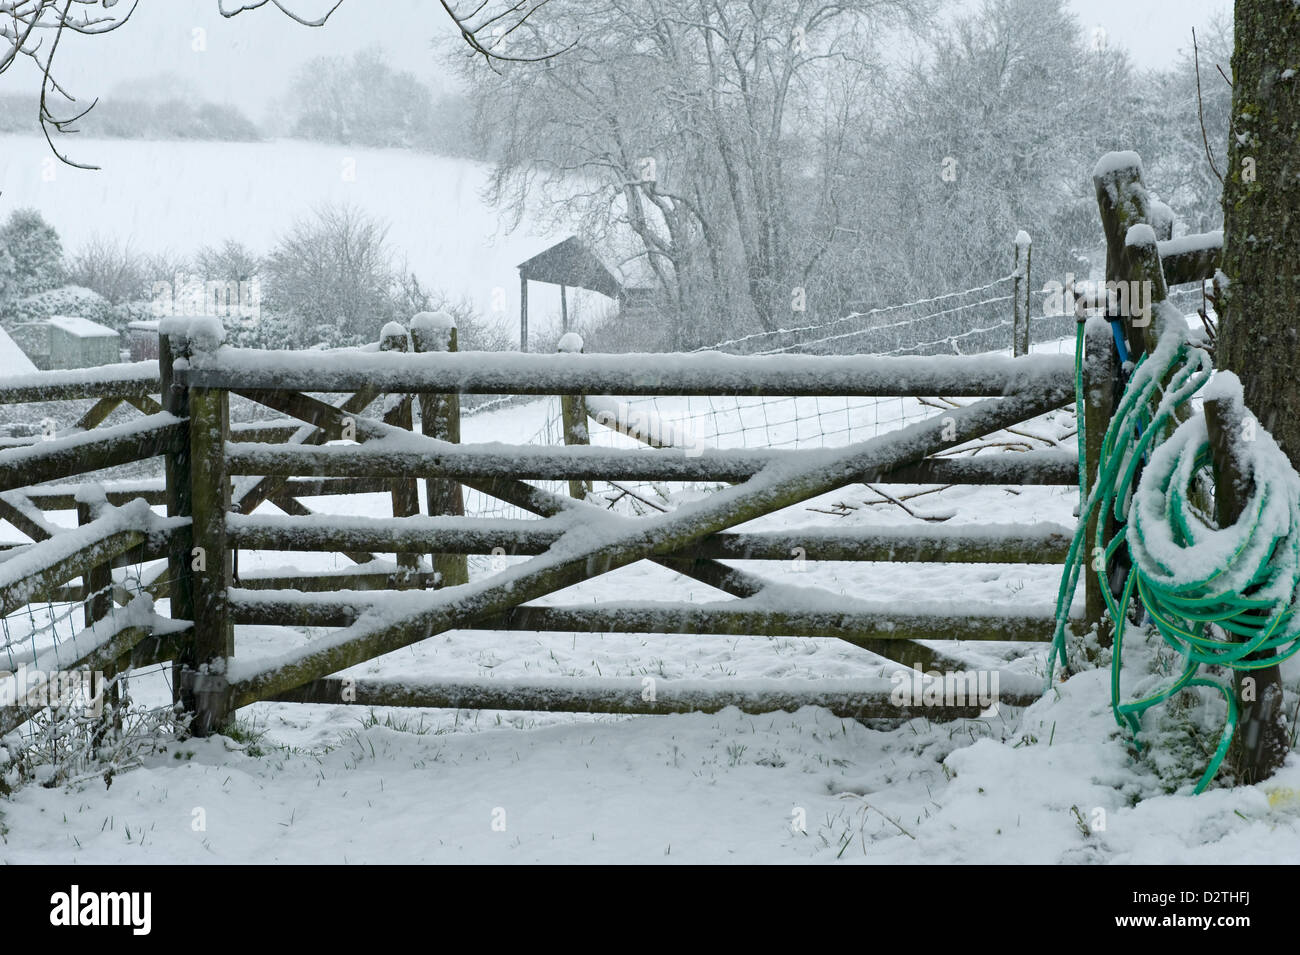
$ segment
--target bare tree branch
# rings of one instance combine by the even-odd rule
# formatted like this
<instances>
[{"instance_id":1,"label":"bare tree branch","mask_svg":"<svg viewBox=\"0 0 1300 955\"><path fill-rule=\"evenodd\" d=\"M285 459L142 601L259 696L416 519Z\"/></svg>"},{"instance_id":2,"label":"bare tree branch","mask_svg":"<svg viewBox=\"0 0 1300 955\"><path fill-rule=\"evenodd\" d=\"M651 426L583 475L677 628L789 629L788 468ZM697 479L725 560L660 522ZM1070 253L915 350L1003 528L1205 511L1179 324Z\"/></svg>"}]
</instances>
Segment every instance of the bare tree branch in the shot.
<instances>
[{"instance_id":1,"label":"bare tree branch","mask_svg":"<svg viewBox=\"0 0 1300 955\"><path fill-rule=\"evenodd\" d=\"M1199 66L1199 53L1194 26L1192 32L1197 91L1198 109L1198 116L1202 133L1205 154L1213 172L1222 185L1224 177L1219 173L1212 156L1208 141L1208 134L1205 127L1202 95Z\"/></svg>"},{"instance_id":2,"label":"bare tree branch","mask_svg":"<svg viewBox=\"0 0 1300 955\"><path fill-rule=\"evenodd\" d=\"M77 100L55 78L55 58L64 30L91 36L116 31L129 21L140 0L133 0L123 16L112 12L115 2L96 0L0 0L0 75L7 71L23 55L33 60L40 74L39 123L51 150L65 165L91 170L99 167L74 161L56 147L53 134L75 134L74 124L95 107L97 99L71 116L61 118L50 108L49 93L56 93L72 104ZM488 6L493 0L481 0L468 12L459 12L452 0L438 0L465 43L491 66L506 62L535 63L546 61L572 48L573 42L562 49L523 56L508 55L502 48L508 37L526 27L536 39L541 36L529 19L551 0L515 0L496 12ZM289 0L229 0L218 0L218 12L226 20L269 5L297 23L312 28L324 26L345 0L336 0L325 13L316 17L303 16L292 9ZM41 44L42 31L52 31L53 36L46 53Z\"/></svg>"}]
</instances>

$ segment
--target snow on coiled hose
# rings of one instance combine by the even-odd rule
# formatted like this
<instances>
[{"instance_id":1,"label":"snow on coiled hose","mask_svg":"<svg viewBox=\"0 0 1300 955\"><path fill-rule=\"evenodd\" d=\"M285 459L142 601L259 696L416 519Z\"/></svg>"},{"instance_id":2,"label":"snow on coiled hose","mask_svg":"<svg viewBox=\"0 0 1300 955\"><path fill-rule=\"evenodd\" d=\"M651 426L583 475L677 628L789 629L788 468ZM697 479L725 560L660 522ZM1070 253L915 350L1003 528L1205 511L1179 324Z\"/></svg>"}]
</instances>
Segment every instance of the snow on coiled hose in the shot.
<instances>
[{"instance_id":1,"label":"snow on coiled hose","mask_svg":"<svg viewBox=\"0 0 1300 955\"><path fill-rule=\"evenodd\" d=\"M1300 651L1300 478L1270 435L1256 427L1252 439L1238 441L1255 486L1238 522L1222 529L1214 525L1194 505L1190 493L1198 474L1211 465L1210 443L1203 414L1188 418L1161 441L1176 413L1210 380L1212 364L1205 351L1190 346L1180 331L1163 334L1154 353L1143 357L1135 368L1103 441L1096 486L1083 490L1078 527L1062 579L1049 669L1066 662L1065 631L1081 564L1088 554L1114 627L1110 702L1118 724L1137 734L1143 712L1188 687L1209 686L1223 694L1228 711L1219 744L1194 792L1201 793L1219 771L1237 724L1237 703L1231 685L1199 675L1204 664L1246 671L1274 665ZM1181 673L1134 701L1121 700L1122 650L1129 605L1135 591L1153 626L1185 662ZM1118 601L1112 594L1105 572L1119 548L1126 547L1132 565ZM1232 373L1221 372L1202 396L1240 401L1240 383ZM1076 344L1076 403L1079 420L1083 422L1082 323ZM1122 523L1109 541L1103 535L1108 511ZM1086 528L1094 514L1099 516L1091 548L1086 546ZM1247 657L1270 649L1277 655L1259 661ZM1084 460L1084 429L1079 427L1080 460ZM1135 473L1145 460L1136 488Z\"/></svg>"}]
</instances>

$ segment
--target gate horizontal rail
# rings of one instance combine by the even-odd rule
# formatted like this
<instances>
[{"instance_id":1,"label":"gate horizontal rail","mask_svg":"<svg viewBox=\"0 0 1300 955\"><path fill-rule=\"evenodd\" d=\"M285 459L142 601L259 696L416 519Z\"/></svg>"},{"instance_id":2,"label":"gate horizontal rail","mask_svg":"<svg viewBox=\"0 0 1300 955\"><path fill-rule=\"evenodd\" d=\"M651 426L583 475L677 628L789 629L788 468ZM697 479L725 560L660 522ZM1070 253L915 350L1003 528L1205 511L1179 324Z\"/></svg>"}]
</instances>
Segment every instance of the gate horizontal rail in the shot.
<instances>
[{"instance_id":1,"label":"gate horizontal rail","mask_svg":"<svg viewBox=\"0 0 1300 955\"><path fill-rule=\"evenodd\" d=\"M100 366L92 369L74 369L37 372L25 375L7 376L0 384L0 404L33 403L82 399L114 397L125 399L132 397L146 398L160 393L160 370L158 360L147 361Z\"/></svg>"},{"instance_id":2,"label":"gate horizontal rail","mask_svg":"<svg viewBox=\"0 0 1300 955\"><path fill-rule=\"evenodd\" d=\"M711 482L739 483L748 480L767 467L826 455L831 449L803 450L708 449L693 453L674 449L626 450L584 446L553 448L519 445L484 447L435 446L426 451L385 446L382 441L357 446L285 447L255 444L228 444L226 459L231 474L289 476L309 474L331 477L433 477L463 480L508 475L513 479L562 481L569 480ZM982 459L933 458L907 465L901 475L880 469L854 476L850 483L892 478L895 483L961 483L1074 484L1077 480L1077 459L1065 452L1034 451Z\"/></svg>"},{"instance_id":3,"label":"gate horizontal rail","mask_svg":"<svg viewBox=\"0 0 1300 955\"><path fill-rule=\"evenodd\" d=\"M897 605L853 600L819 610L778 610L770 599L740 600L709 604L677 604L669 602L611 602L594 607L525 605L454 628L466 630L504 630L541 632L652 633L707 635L752 635L835 639L872 649L883 642L925 639L1022 642L1049 642L1054 618L1051 607L1034 611L900 610ZM230 589L232 615L236 623L325 628L349 628L364 615L377 609L385 598L369 592L336 593L303 601L292 591Z\"/></svg>"},{"instance_id":4,"label":"gate horizontal rail","mask_svg":"<svg viewBox=\"0 0 1300 955\"><path fill-rule=\"evenodd\" d=\"M701 558L788 561L796 555L807 560L993 563L1063 563L1074 531L1060 525L1045 524L1036 526L984 524L976 526L938 529L910 527L821 530L813 528L797 532L720 532L679 551L681 555ZM248 550L311 551L365 550L398 553L424 553L435 552L535 556L545 552L562 538L565 531L544 521L435 517L379 518L344 518L314 517L309 521L279 516L251 516L231 514L226 521L230 544Z\"/></svg>"},{"instance_id":5,"label":"gate horizontal rail","mask_svg":"<svg viewBox=\"0 0 1300 955\"><path fill-rule=\"evenodd\" d=\"M388 681L331 677L316 680L273 697L275 701L372 706L652 715L718 712L731 706L748 713L795 711L804 706L823 707L838 717L855 719L978 718L985 709L977 703L929 706L920 702L899 704L892 700L889 681L876 688L866 688L861 681L750 681L656 680L650 700L642 680L595 678ZM1028 688L1020 692L999 692L999 702L1015 706L1029 705L1041 695Z\"/></svg>"},{"instance_id":6,"label":"gate horizontal rail","mask_svg":"<svg viewBox=\"0 0 1300 955\"><path fill-rule=\"evenodd\" d=\"M701 395L807 397L991 397L1055 387L1073 388L1074 372L1071 356L1036 355L1029 360L998 356L961 357L955 356L923 357L738 356L719 354L612 355L485 353L353 353L331 356L316 352L256 352L224 348L195 358L188 369L175 371L178 382L192 388L343 393L376 388L393 394L446 393L543 395L585 394L663 396Z\"/></svg>"}]
</instances>

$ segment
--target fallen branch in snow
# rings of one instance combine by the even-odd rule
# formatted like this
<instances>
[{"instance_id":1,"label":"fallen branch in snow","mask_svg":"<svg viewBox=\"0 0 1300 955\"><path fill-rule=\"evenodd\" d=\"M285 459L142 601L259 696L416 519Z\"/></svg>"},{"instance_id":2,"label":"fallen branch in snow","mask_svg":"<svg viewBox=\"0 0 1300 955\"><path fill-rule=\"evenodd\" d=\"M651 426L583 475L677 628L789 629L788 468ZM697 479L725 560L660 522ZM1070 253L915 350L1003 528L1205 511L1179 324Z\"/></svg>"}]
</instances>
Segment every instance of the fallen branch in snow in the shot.
<instances>
[{"instance_id":1,"label":"fallen branch in snow","mask_svg":"<svg viewBox=\"0 0 1300 955\"><path fill-rule=\"evenodd\" d=\"M897 506L913 517L922 520L936 522L947 520L953 515L949 514L944 516L919 514L900 500L877 487L869 483L864 485L870 490L880 495L884 500Z\"/></svg>"}]
</instances>

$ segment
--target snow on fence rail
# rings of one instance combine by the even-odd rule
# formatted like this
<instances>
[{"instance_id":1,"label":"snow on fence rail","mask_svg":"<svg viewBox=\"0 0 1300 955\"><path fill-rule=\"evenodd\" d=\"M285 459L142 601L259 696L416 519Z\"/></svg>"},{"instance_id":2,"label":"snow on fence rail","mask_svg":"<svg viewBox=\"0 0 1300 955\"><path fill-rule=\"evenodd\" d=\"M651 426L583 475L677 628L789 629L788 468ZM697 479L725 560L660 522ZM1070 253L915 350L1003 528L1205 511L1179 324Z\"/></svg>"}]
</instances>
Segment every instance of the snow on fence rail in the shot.
<instances>
[{"instance_id":1,"label":"snow on fence rail","mask_svg":"<svg viewBox=\"0 0 1300 955\"><path fill-rule=\"evenodd\" d=\"M189 388L246 391L293 391L317 393L350 393L373 389L394 394L455 392L493 394L565 395L578 393L635 395L912 396L982 397L1010 394L1073 379L1073 362L1065 356L1047 356L1027 362L1001 355L878 358L873 356L740 356L721 354L635 354L409 353L339 354L286 351L260 351L223 347L194 357L177 375Z\"/></svg>"}]
</instances>

